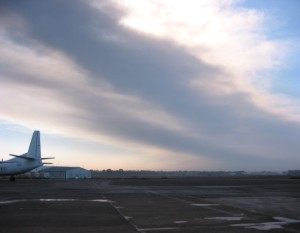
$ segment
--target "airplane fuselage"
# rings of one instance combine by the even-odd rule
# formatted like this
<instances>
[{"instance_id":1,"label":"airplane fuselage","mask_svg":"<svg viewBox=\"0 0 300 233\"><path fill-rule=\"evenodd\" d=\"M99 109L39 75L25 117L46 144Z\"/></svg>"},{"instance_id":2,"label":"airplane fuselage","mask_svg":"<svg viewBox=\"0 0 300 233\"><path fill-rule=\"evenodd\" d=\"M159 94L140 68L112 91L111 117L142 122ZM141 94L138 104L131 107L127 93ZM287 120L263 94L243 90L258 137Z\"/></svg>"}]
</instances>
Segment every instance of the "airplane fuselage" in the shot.
<instances>
[{"instance_id":1,"label":"airplane fuselage","mask_svg":"<svg viewBox=\"0 0 300 233\"><path fill-rule=\"evenodd\" d=\"M30 161L18 158L15 158L5 161L5 163L0 163L0 176L7 176L21 174L29 171L38 167L42 166L42 162L37 160L35 161Z\"/></svg>"}]
</instances>

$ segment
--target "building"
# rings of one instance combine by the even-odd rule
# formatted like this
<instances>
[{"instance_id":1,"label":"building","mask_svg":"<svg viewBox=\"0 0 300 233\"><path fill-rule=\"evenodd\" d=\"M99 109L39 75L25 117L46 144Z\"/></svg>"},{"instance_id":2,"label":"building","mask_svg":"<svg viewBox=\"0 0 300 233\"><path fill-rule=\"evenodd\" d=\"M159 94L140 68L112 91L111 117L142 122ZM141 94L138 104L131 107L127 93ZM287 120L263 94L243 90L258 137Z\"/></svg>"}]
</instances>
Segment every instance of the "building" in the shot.
<instances>
[{"instance_id":1,"label":"building","mask_svg":"<svg viewBox=\"0 0 300 233\"><path fill-rule=\"evenodd\" d=\"M290 178L297 179L295 178L300 179L300 170L290 170L288 171L288 175Z\"/></svg>"},{"instance_id":2,"label":"building","mask_svg":"<svg viewBox=\"0 0 300 233\"><path fill-rule=\"evenodd\" d=\"M90 179L91 177L91 172L88 170L78 167L66 167L52 166L54 167L49 167L39 171L40 177L48 178L53 179Z\"/></svg>"}]
</instances>

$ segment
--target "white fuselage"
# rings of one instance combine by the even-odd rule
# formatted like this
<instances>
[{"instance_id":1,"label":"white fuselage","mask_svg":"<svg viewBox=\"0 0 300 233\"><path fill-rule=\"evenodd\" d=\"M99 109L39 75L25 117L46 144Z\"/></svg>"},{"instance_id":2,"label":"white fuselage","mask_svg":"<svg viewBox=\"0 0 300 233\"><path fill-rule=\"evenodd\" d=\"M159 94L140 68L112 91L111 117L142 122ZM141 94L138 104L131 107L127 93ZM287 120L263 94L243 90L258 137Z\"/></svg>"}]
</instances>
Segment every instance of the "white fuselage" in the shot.
<instances>
[{"instance_id":1,"label":"white fuselage","mask_svg":"<svg viewBox=\"0 0 300 233\"><path fill-rule=\"evenodd\" d=\"M0 163L0 176L5 176L21 174L29 171L38 167L42 166L42 161L40 160L34 160L32 161L19 158L14 158L9 160L8 160L3 163Z\"/></svg>"}]
</instances>

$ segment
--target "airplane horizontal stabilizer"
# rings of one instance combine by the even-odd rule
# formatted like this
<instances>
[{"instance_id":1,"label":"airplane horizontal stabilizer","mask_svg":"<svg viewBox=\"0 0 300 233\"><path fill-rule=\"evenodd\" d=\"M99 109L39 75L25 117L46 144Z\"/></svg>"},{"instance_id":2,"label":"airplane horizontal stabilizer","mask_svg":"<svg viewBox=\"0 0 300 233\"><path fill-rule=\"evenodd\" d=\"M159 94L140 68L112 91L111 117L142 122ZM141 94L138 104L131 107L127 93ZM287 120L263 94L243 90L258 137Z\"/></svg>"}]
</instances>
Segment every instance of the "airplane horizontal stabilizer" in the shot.
<instances>
[{"instance_id":1,"label":"airplane horizontal stabilizer","mask_svg":"<svg viewBox=\"0 0 300 233\"><path fill-rule=\"evenodd\" d=\"M54 159L56 158L54 157L44 157L46 158L41 158L41 160Z\"/></svg>"},{"instance_id":2,"label":"airplane horizontal stabilizer","mask_svg":"<svg viewBox=\"0 0 300 233\"><path fill-rule=\"evenodd\" d=\"M29 157L22 155L16 155L10 154L10 156L11 156L24 159L28 160L32 160L30 161L35 160L35 158Z\"/></svg>"},{"instance_id":3,"label":"airplane horizontal stabilizer","mask_svg":"<svg viewBox=\"0 0 300 233\"><path fill-rule=\"evenodd\" d=\"M41 165L50 164L54 164L52 163L44 163Z\"/></svg>"}]
</instances>

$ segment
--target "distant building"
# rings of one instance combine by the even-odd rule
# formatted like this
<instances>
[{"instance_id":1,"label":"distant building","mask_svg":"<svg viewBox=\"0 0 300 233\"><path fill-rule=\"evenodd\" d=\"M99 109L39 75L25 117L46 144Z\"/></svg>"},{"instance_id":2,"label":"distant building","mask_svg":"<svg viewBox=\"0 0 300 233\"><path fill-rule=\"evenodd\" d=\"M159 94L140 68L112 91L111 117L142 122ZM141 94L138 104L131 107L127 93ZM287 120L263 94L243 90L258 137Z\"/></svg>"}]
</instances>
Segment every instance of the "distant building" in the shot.
<instances>
[{"instance_id":1,"label":"distant building","mask_svg":"<svg viewBox=\"0 0 300 233\"><path fill-rule=\"evenodd\" d=\"M91 177L91 172L88 170L78 167L68 167L52 166L54 167L49 167L45 169L39 171L40 177L55 179L90 179Z\"/></svg>"},{"instance_id":2,"label":"distant building","mask_svg":"<svg viewBox=\"0 0 300 233\"><path fill-rule=\"evenodd\" d=\"M300 176L300 170L289 170L288 172L288 176L291 178L298 178L299 180Z\"/></svg>"}]
</instances>

